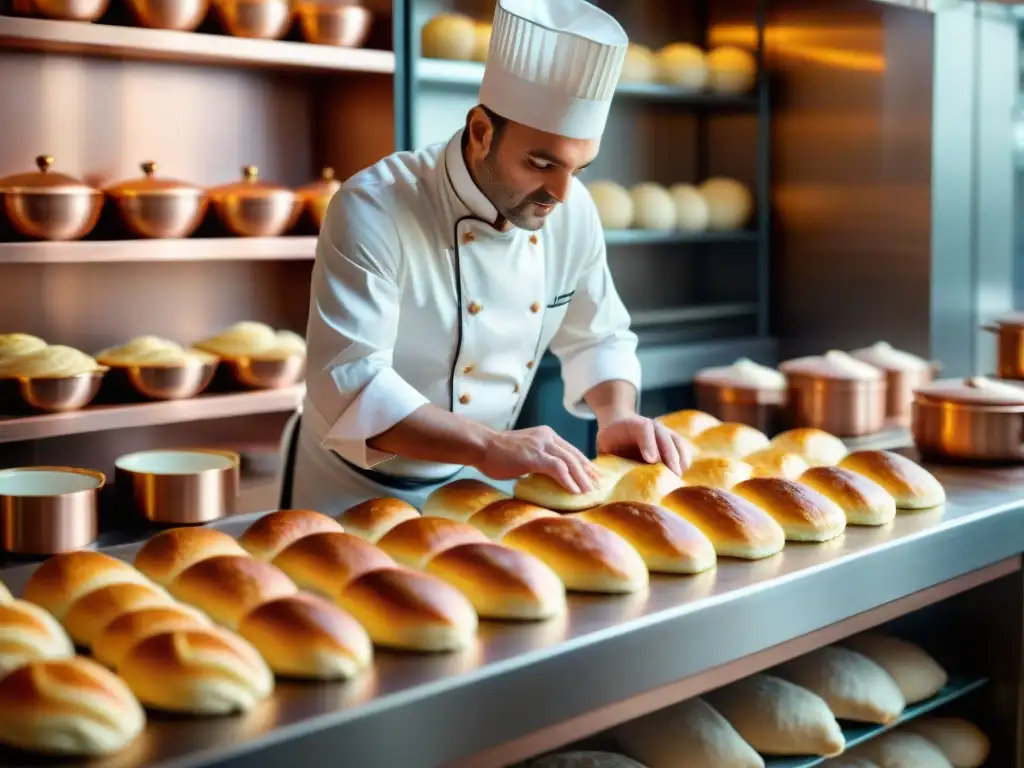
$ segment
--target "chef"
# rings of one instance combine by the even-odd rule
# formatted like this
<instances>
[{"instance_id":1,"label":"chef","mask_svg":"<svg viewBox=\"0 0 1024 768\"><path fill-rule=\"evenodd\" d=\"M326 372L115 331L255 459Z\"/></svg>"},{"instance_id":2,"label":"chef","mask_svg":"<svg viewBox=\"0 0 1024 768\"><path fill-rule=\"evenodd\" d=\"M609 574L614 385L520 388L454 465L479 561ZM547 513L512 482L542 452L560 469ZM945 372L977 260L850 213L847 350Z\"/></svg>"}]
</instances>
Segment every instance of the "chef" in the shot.
<instances>
[{"instance_id":1,"label":"chef","mask_svg":"<svg viewBox=\"0 0 1024 768\"><path fill-rule=\"evenodd\" d=\"M546 427L513 429L542 357L549 348L561 361L565 407L576 416L598 420L597 450L662 462L679 473L682 447L672 432L636 413L641 374L628 315L610 277L602 228L593 201L576 175L595 159L628 43L625 33L612 17L583 0L498 0L479 104L469 112L465 127L444 144L392 155L352 177L332 199L319 237L312 280L308 341L307 393L294 446L291 505L335 514L364 499L393 495L419 507L432 489L459 476L484 476L501 482L534 472L551 476L572 492L590 491L596 475L586 456Z\"/></svg>"}]
</instances>

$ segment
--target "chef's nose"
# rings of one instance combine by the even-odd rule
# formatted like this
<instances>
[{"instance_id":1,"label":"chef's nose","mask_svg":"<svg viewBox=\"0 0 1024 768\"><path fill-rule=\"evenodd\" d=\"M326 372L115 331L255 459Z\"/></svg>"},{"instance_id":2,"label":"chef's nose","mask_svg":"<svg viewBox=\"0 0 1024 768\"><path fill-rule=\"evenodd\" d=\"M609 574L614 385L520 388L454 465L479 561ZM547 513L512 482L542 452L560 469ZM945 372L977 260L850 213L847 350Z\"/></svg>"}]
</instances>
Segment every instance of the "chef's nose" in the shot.
<instances>
[{"instance_id":1,"label":"chef's nose","mask_svg":"<svg viewBox=\"0 0 1024 768\"><path fill-rule=\"evenodd\" d=\"M546 190L547 194L556 199L560 203L564 203L568 197L572 182L573 176L567 171L560 171L554 179L552 179L550 184Z\"/></svg>"}]
</instances>

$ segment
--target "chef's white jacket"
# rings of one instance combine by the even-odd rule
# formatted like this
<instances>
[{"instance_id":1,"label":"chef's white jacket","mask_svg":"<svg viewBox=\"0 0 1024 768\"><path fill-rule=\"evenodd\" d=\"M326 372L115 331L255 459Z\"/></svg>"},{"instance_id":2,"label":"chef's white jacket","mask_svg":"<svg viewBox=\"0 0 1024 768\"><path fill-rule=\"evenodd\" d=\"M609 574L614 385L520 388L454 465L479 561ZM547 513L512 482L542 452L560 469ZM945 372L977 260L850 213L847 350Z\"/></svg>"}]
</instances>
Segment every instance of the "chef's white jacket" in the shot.
<instances>
[{"instance_id":1,"label":"chef's white jacket","mask_svg":"<svg viewBox=\"0 0 1024 768\"><path fill-rule=\"evenodd\" d=\"M451 476L460 467L405 459L373 449L366 442L429 403L501 430L514 426L543 354L549 348L561 360L565 406L578 417L592 417L582 398L589 389L606 380L622 379L641 386L636 337L629 329L629 316L615 289L607 265L603 231L594 205L584 185L575 179L569 199L555 208L540 231L497 231L490 225L499 214L472 180L461 152L461 130L448 142L414 152L395 153L351 178L332 199L317 243L308 329L308 368L302 427L339 466L338 456L353 465L387 475L428 480Z\"/></svg>"}]
</instances>

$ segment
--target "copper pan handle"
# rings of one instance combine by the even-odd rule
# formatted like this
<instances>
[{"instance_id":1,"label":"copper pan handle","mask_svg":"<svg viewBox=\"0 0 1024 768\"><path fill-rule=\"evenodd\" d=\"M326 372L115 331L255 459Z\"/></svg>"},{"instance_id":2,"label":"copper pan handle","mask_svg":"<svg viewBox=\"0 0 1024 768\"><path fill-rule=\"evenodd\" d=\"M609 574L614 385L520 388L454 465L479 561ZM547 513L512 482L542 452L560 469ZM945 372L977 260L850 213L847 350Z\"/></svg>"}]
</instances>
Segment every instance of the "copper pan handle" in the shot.
<instances>
[{"instance_id":1,"label":"copper pan handle","mask_svg":"<svg viewBox=\"0 0 1024 768\"><path fill-rule=\"evenodd\" d=\"M1000 329L1000 326L995 324L988 323L980 326L981 330L992 333L998 333Z\"/></svg>"}]
</instances>

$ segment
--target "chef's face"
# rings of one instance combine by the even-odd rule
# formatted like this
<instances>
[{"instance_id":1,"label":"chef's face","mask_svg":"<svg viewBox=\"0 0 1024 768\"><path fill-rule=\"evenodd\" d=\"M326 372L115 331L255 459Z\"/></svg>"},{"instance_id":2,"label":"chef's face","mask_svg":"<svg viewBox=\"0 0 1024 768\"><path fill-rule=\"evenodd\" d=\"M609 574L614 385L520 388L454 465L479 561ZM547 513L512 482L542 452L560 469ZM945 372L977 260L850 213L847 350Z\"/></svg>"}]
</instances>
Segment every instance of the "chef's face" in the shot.
<instances>
[{"instance_id":1,"label":"chef's face","mask_svg":"<svg viewBox=\"0 0 1024 768\"><path fill-rule=\"evenodd\" d=\"M540 131L515 122L498 119L494 122L479 105L470 112L468 120L466 161L478 185L502 216L515 226L527 230L539 230L556 205L567 200L574 176L593 161L599 150L599 139L587 140L571 139Z\"/></svg>"}]
</instances>

